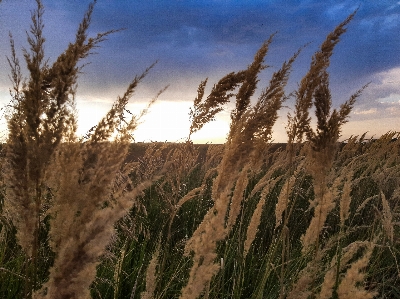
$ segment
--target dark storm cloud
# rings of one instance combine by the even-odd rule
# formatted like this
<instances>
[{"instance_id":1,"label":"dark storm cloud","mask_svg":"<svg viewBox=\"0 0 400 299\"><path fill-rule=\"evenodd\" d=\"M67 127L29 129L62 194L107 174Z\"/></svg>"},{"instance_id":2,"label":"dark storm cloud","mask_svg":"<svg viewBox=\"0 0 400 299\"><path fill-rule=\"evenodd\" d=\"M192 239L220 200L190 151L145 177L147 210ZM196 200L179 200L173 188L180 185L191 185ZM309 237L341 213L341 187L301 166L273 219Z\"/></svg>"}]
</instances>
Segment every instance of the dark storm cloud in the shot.
<instances>
[{"instance_id":1,"label":"dark storm cloud","mask_svg":"<svg viewBox=\"0 0 400 299\"><path fill-rule=\"evenodd\" d=\"M330 68L335 100L337 104L364 84L371 80L375 85L367 94L369 99L359 103L365 106L375 103L370 98L393 94L400 94L399 85L382 83L377 75L400 66L400 2L386 1L288 0L284 1L206 0L159 0L135 1L99 0L95 7L90 35L113 29L126 28L112 35L98 49L98 55L91 56L88 60L91 64L84 69L85 73L79 80L81 92L99 95L111 90L125 87L135 74L139 73L156 60L160 61L148 78L150 83L144 83L150 95L166 84L171 84L170 89L194 94L201 79L207 77L216 80L227 72L240 70L250 63L255 52L272 33L277 32L266 60L275 70L300 47L310 42L294 65L292 89L307 71L313 54L329 32L350 14L358 9L356 16L348 26L348 30L335 50ZM74 0L68 1L43 0L45 8L45 19L46 51L53 59L73 40L76 29L90 2ZM25 31L29 26L29 10L35 7L34 1L22 0L4 0L0 5L1 38L7 39L8 31L12 30L19 45L24 45ZM2 74L0 85L8 87L8 79ZM2 56L8 53L7 46L0 45ZM4 58L0 63L1 67L7 67Z\"/></svg>"},{"instance_id":2,"label":"dark storm cloud","mask_svg":"<svg viewBox=\"0 0 400 299\"><path fill-rule=\"evenodd\" d=\"M271 55L277 59L277 65L290 56L294 50L308 42L312 43L304 55L312 55L329 32L352 12L359 7L357 15L349 27L348 33L344 36L333 58L332 71L341 72L344 81L362 72L363 76L400 64L400 44L399 25L400 6L394 1L294 1L230 1L226 0L188 1L171 0L167 1L121 1L103 0L96 3L91 30L92 34L111 29L126 28L123 32L117 33L101 46L105 50L98 50L102 56L98 61L107 61L117 69L121 57L135 59L141 67L158 59L172 71L187 67L189 61L194 69L211 71L218 53L236 53L243 56L243 61L249 61L258 47L274 32L278 32L271 47ZM67 36L71 39L88 5L89 1L55 1L43 0L46 10L46 30L54 35L48 36L49 44L52 39L60 41ZM12 1L3 1L2 6L10 5ZM15 15L10 17L18 18L18 11L14 11ZM24 5L30 1L21 1ZM126 63L122 63L122 68L126 67ZM51 47L58 47L52 43ZM30 4L29 9L35 6ZM222 62L216 66L221 67Z\"/></svg>"},{"instance_id":3,"label":"dark storm cloud","mask_svg":"<svg viewBox=\"0 0 400 299\"><path fill-rule=\"evenodd\" d=\"M241 58L247 62L253 55L258 46L274 32L278 32L271 47L271 54L277 58L277 65L290 56L293 50L308 42L312 43L305 55L312 55L329 32L352 12L359 7L358 12L338 47L333 58L332 71L340 73L343 81L351 80L355 76L365 76L400 64L400 44L399 25L400 6L392 1L366 1L362 2L352 1L117 1L98 1L93 20L93 31L103 31L112 28L127 28L122 32L117 34L111 47L122 55L137 57L142 61L147 60L143 48L148 54L149 60L158 59L174 69L186 68L189 63L200 70L213 71L209 68L216 63L211 57L217 53L241 51L247 49L248 53ZM276 48L280 53L273 53ZM221 67L222 61L216 66Z\"/></svg>"}]
</instances>

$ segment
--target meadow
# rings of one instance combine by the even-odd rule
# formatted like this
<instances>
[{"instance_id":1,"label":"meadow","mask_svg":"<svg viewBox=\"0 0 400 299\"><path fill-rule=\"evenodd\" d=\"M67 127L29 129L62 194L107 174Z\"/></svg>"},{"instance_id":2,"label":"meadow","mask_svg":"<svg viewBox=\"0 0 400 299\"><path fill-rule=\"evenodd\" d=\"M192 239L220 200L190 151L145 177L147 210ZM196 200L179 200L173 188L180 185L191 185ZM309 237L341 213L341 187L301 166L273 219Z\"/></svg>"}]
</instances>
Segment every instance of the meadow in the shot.
<instances>
[{"instance_id":1,"label":"meadow","mask_svg":"<svg viewBox=\"0 0 400 299\"><path fill-rule=\"evenodd\" d=\"M10 38L11 100L6 118L8 125L7 142L1 147L0 248L0 298L267 298L400 298L400 133L395 130L375 139L366 139L363 132L344 141L340 139L342 127L347 121L356 101L368 85L363 86L338 108L333 108L328 69L335 46L343 37L355 14L351 14L330 33L312 58L310 66L293 94L295 105L287 120L287 144L274 144L271 139L272 129L288 96L285 89L293 64L302 49L295 53L274 73L258 98L254 97L273 36L263 43L246 69L229 73L212 86L210 93L206 96L207 79L201 82L189 113L190 125L185 142L141 144L133 142L134 131L163 90L159 92L144 110L134 114L125 108L136 88L152 69L154 64L132 80L123 96L118 97L106 115L83 137L78 136L75 103L76 82L81 70L80 64L114 29L91 37L87 35L94 4L90 6L78 28L75 40L50 66L45 58L41 1L37 0L24 56L28 77L23 76L12 37ZM235 102L226 143L221 145L195 145L190 137L215 118L228 102Z\"/></svg>"}]
</instances>

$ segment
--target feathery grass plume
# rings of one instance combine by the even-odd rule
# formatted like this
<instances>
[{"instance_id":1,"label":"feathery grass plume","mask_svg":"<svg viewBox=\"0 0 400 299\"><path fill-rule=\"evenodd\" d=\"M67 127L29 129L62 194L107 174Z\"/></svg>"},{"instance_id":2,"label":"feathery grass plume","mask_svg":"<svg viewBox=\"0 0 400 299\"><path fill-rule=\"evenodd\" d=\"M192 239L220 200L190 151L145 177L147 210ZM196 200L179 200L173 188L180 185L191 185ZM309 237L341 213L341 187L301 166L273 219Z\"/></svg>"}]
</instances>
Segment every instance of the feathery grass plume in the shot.
<instances>
[{"instance_id":1,"label":"feathery grass plume","mask_svg":"<svg viewBox=\"0 0 400 299\"><path fill-rule=\"evenodd\" d=\"M244 112L246 112L250 105L250 99L253 95L257 87L258 79L258 75L261 71L267 67L264 63L264 59L271 43L274 35L271 35L267 42L266 40L255 56L252 64L248 66L247 70L244 74L244 78L243 83L239 89L236 96L236 108L231 112L232 125L239 120L242 116Z\"/></svg>"},{"instance_id":2,"label":"feathery grass plume","mask_svg":"<svg viewBox=\"0 0 400 299\"><path fill-rule=\"evenodd\" d=\"M201 186L196 188L195 188L190 191L184 196L180 199L179 200L177 204L176 205L178 210L184 203L185 203L198 195L199 195L200 192L204 190L204 185Z\"/></svg>"},{"instance_id":3,"label":"feathery grass plume","mask_svg":"<svg viewBox=\"0 0 400 299\"><path fill-rule=\"evenodd\" d=\"M399 146L400 142L399 138L400 136L398 132L388 132L377 139L372 139L364 143L364 150L363 154L365 157L362 161L363 170L361 174L364 176L370 176L379 184L382 191L391 193L391 191L385 189L390 186L390 181L397 176L400 158L399 157L400 153Z\"/></svg>"},{"instance_id":4,"label":"feathery grass plume","mask_svg":"<svg viewBox=\"0 0 400 299\"><path fill-rule=\"evenodd\" d=\"M292 285L292 287L286 298L289 299L305 299L310 298L311 295L315 294L315 285L319 275L321 275L321 269L323 266L325 258L327 254L335 245L337 241L337 237L331 237L327 242L323 249L319 251L314 255L309 260L304 268L300 270L297 275L297 279ZM303 258L311 257L309 253L307 253L307 256L303 254Z\"/></svg>"},{"instance_id":5,"label":"feathery grass plume","mask_svg":"<svg viewBox=\"0 0 400 299\"><path fill-rule=\"evenodd\" d=\"M134 131L138 123L138 119L139 117L132 115L130 122L126 122L125 117L126 112L130 113L127 111L126 106L129 100L133 94L136 88L142 79L148 74L150 70L154 67L155 63L154 63L149 67L139 76L135 76L122 97L118 97L118 100L114 103L112 107L108 112L106 116L101 119L97 126L93 127L93 133L89 135L89 142L94 144L99 142L106 141L111 138L114 133L119 132L121 138L122 136L122 141L130 141L132 137L128 134L123 134L122 127L127 131ZM152 104L161 93L166 89L162 89L157 95L149 104ZM143 111L141 116L147 112L148 108L143 110Z\"/></svg>"},{"instance_id":6,"label":"feathery grass plume","mask_svg":"<svg viewBox=\"0 0 400 299\"><path fill-rule=\"evenodd\" d=\"M163 209L162 213L166 215L166 220L162 229L166 232L162 239L163 245L163 250L160 252L159 257L158 273L163 273L166 269L168 262L168 254L173 246L175 246L172 239L173 224L183 204L195 197L201 192L204 187L203 185L190 190L190 182L188 179L198 166L198 159L199 153L197 149L189 139L184 143L175 145L167 154L166 161L166 168L167 170L160 181L156 184L155 189L158 195L158 199L162 203Z\"/></svg>"},{"instance_id":7,"label":"feathery grass plume","mask_svg":"<svg viewBox=\"0 0 400 299\"><path fill-rule=\"evenodd\" d=\"M141 294L141 298L144 299L149 299L154 298L155 291L156 285L156 279L157 281L156 275L160 249L158 248L157 248L153 255L146 272L146 290Z\"/></svg>"},{"instance_id":8,"label":"feathery grass plume","mask_svg":"<svg viewBox=\"0 0 400 299\"><path fill-rule=\"evenodd\" d=\"M332 32L321 46L321 50L315 54L310 71L314 70L315 74L308 73L303 79L307 78L306 83L310 80L314 82L309 87L310 91L304 90L302 85L297 93L296 112L296 116L289 121L289 140L296 136L297 140L301 140L304 133L306 134L311 146L309 165L308 169L314 178L315 182L314 185L316 197L313 203L314 207L314 216L306 233L302 240L304 246L303 250L308 250L312 244L308 242L314 241L316 250L318 250L319 244L319 235L329 212L333 209L334 205L331 191L328 191L328 173L332 165L335 154L338 139L340 135L342 125L347 122L347 119L356 100L360 96L362 91L367 85L364 86L350 97L350 99L340 106L339 112L335 108L331 113L331 94L329 86L329 75L327 71L329 64L329 59L332 53L334 47L339 40L340 35L345 32L344 26L353 18L354 12ZM317 127L315 132L309 125L310 119L308 115L308 111L312 99L314 99L315 113L317 120ZM299 124L304 124L299 130Z\"/></svg>"},{"instance_id":9,"label":"feathery grass plume","mask_svg":"<svg viewBox=\"0 0 400 299\"><path fill-rule=\"evenodd\" d=\"M287 167L287 157L285 153L285 152L280 149L278 149L273 152L269 152L268 160L270 161L265 162L268 164L269 170L260 178L256 184L252 189L250 194L249 194L248 198L254 197L256 193L261 191L261 194L263 194L262 190L263 190L265 186L269 184L271 179L272 175L273 172L279 169L283 169Z\"/></svg>"},{"instance_id":10,"label":"feathery grass plume","mask_svg":"<svg viewBox=\"0 0 400 299\"><path fill-rule=\"evenodd\" d=\"M353 176L353 172L351 170L346 176L345 182L343 188L340 201L340 218L341 226L343 227L346 220L348 219L350 211L351 197L351 189L352 185L351 180Z\"/></svg>"},{"instance_id":11,"label":"feathery grass plume","mask_svg":"<svg viewBox=\"0 0 400 299\"><path fill-rule=\"evenodd\" d=\"M300 163L296 170L284 184L278 197L278 200L276 206L275 212L275 216L276 220L275 227L276 228L281 224L282 220L282 216L285 210L286 210L289 203L289 197L295 184L296 178L299 172L303 167L303 163Z\"/></svg>"},{"instance_id":12,"label":"feathery grass plume","mask_svg":"<svg viewBox=\"0 0 400 299\"><path fill-rule=\"evenodd\" d=\"M287 82L291 66L297 55L283 65L280 71L274 73L268 88L262 93L254 107L249 107L250 99L244 96L251 97L254 93L257 83L257 76L263 66L263 61L266 53L268 42L266 42L255 55L254 63L250 65L247 70L239 73L249 80L243 90L239 88L240 96L237 100L241 102L232 113L230 130L223 157L218 169L218 175L214 181L212 191L212 196L214 200L214 205L207 213L202 222L188 241L185 248L185 254L194 253L193 259L194 263L190 271L189 281L182 291L181 298L198 298L213 276L219 271L220 265L215 262L217 255L215 251L217 243L226 237L230 229L226 222L230 206L237 207L232 210L237 210L243 198L235 198L238 202L232 202L231 190L240 194L241 187L235 191L235 184L245 169L247 163L260 163L251 158L257 156L257 145L270 141L270 133L276 119L277 112L281 107L282 103L285 98L283 90ZM234 223L236 211L229 223Z\"/></svg>"},{"instance_id":13,"label":"feathery grass plume","mask_svg":"<svg viewBox=\"0 0 400 299\"><path fill-rule=\"evenodd\" d=\"M210 144L208 147L206 155L205 160L202 166L203 172L206 173L204 180L205 179L206 179L212 175L216 170L222 159L224 151L224 145L220 145Z\"/></svg>"},{"instance_id":14,"label":"feathery grass plume","mask_svg":"<svg viewBox=\"0 0 400 299\"><path fill-rule=\"evenodd\" d=\"M262 197L258 202L256 207L250 220L249 224L247 228L246 239L244 243L244 248L243 253L245 259L255 238L261 221L261 216L266 199L266 197ZM269 190L271 186L269 184L264 187L268 190Z\"/></svg>"},{"instance_id":15,"label":"feathery grass plume","mask_svg":"<svg viewBox=\"0 0 400 299\"><path fill-rule=\"evenodd\" d=\"M161 146L156 143L152 143L147 146L143 157L138 158L137 164L134 168L134 170L131 175L133 181L135 185L140 184L141 180L142 181L148 180L161 170L165 164L165 157L163 157L163 153L166 148L166 144L162 144Z\"/></svg>"},{"instance_id":16,"label":"feathery grass plume","mask_svg":"<svg viewBox=\"0 0 400 299\"><path fill-rule=\"evenodd\" d=\"M399 133L389 132L378 139L379 140L374 141L368 149L367 154L376 157L375 159L369 159L372 161L365 161L364 165L366 166L365 175L369 173L373 180L379 184L381 190L382 190L389 201L393 192L400 184L399 180L397 179L399 170L400 154L400 146Z\"/></svg>"},{"instance_id":17,"label":"feathery grass plume","mask_svg":"<svg viewBox=\"0 0 400 299\"><path fill-rule=\"evenodd\" d=\"M338 195L338 189L341 179L341 178L335 179L332 186L328 187L326 180L326 176L324 166L316 163L320 162L320 159L311 164L314 166L312 171L314 178L315 199L310 204L310 208L314 208L314 215L305 233L301 238L301 240L303 247L303 254L314 247L317 253L318 252L319 242L319 237L328 215L335 206L335 201ZM321 174L318 177L317 174Z\"/></svg>"},{"instance_id":18,"label":"feathery grass plume","mask_svg":"<svg viewBox=\"0 0 400 299\"><path fill-rule=\"evenodd\" d=\"M246 239L244 243L244 249L243 253L245 259L255 238L261 221L261 216L268 194L271 189L281 178L280 176L276 178L271 180L272 172L269 172L269 179L262 189L261 194L261 198L258 203L251 217L246 233Z\"/></svg>"},{"instance_id":19,"label":"feathery grass plume","mask_svg":"<svg viewBox=\"0 0 400 299\"><path fill-rule=\"evenodd\" d=\"M44 179L50 159L60 142L76 131L76 125L74 103L74 90L77 76L79 71L78 62L89 55L90 51L108 35L114 31L102 33L93 38L88 39L86 34L91 18L93 4L91 4L77 32L75 42L70 44L63 54L50 67L45 60L43 29L43 16L44 10L41 0L36 0L37 7L31 16L32 23L28 37L29 49L24 49L24 57L30 75L26 83L20 86L22 77L19 62L16 57L14 43L11 36L11 59L8 60L11 67L11 78L13 82L12 98L13 110L8 118L8 127L9 131L6 148L7 172L6 211L16 227L18 240L22 247L31 258L31 265L27 267L27 277L25 289L25 296L31 296L31 290L38 287L37 276L39 242L38 238L41 220L45 209L43 205L46 189Z\"/></svg>"},{"instance_id":20,"label":"feathery grass plume","mask_svg":"<svg viewBox=\"0 0 400 299\"><path fill-rule=\"evenodd\" d=\"M383 223L383 227L386 235L390 241L390 244L393 244L394 238L394 228L393 217L391 209L388 201L385 196L382 190L380 196L381 194L382 208L383 206L382 213L383 217L382 221Z\"/></svg>"},{"instance_id":21,"label":"feathery grass plume","mask_svg":"<svg viewBox=\"0 0 400 299\"><path fill-rule=\"evenodd\" d=\"M288 294L286 298L289 299L305 299L310 298L313 292L310 289L318 274L320 270L320 266L322 257L322 254L318 254L315 258L310 260L305 267L300 272L297 280L292 287L292 290Z\"/></svg>"},{"instance_id":22,"label":"feathery grass plume","mask_svg":"<svg viewBox=\"0 0 400 299\"><path fill-rule=\"evenodd\" d=\"M363 152L363 146L365 139L365 137L366 133L364 133L360 136L352 136L350 137L342 143L343 147L342 148L338 154L338 156L336 160L341 164L339 165L345 165L345 161L352 159L355 155L364 153Z\"/></svg>"},{"instance_id":23,"label":"feathery grass plume","mask_svg":"<svg viewBox=\"0 0 400 299\"><path fill-rule=\"evenodd\" d=\"M241 83L245 80L245 72L243 71L236 73L232 72L223 77L217 84L213 86L212 90L209 96L203 102L205 87L207 83L207 79L201 82L198 88L198 95L194 101L193 108L190 108L189 115L191 126L190 125L188 140L190 140L191 135L199 130L207 123L215 119L216 114L223 110L221 106L227 103L234 94L228 92L232 91Z\"/></svg>"},{"instance_id":24,"label":"feathery grass plume","mask_svg":"<svg viewBox=\"0 0 400 299\"><path fill-rule=\"evenodd\" d=\"M137 84L130 84L124 96L119 97L105 118L101 120L93 134L87 142L83 143L72 142L63 144L56 156L52 170L56 173L63 173L60 181L55 174L51 187L54 191L54 200L50 212L54 217L51 221L51 228L50 232L52 247L56 254L54 265L50 270L50 279L41 290L46 293L43 298L73 298L79 296L86 297L90 294L89 287L96 274L96 267L99 263L99 257L105 252L106 246L114 232L114 224L128 212L134 203L134 199L146 188L151 184L153 178L134 186L128 176L132 169L130 164L124 164L132 131L136 126L137 117L133 116L124 126L123 112L127 101ZM117 128L120 128L115 137L115 142L107 142ZM122 175L126 179L115 184L115 179ZM36 293L37 298L41 298L40 293ZM136 77L133 82L137 81Z\"/></svg>"},{"instance_id":25,"label":"feathery grass plume","mask_svg":"<svg viewBox=\"0 0 400 299\"><path fill-rule=\"evenodd\" d=\"M369 291L360 286L364 281L365 277L365 273L361 271L367 267L374 249L375 245L371 242L368 246L363 256L359 259L351 264L350 268L346 272L339 285L337 292L339 298L344 299L350 298L365 299L373 298L378 294L374 291Z\"/></svg>"},{"instance_id":26,"label":"feathery grass plume","mask_svg":"<svg viewBox=\"0 0 400 299\"><path fill-rule=\"evenodd\" d=\"M218 170L218 175L214 182L213 186L212 195L215 202L214 206L205 216L202 222L188 241L185 248L186 255L194 251L194 264L190 272L189 280L186 286L182 291L181 298L197 298L203 291L205 287L214 275L219 269L219 265L214 262L217 256L215 252L217 242L224 239L227 233L225 226L225 217L228 211L228 207L230 200L230 189L234 187L234 183L238 177L238 173L243 165L239 159L242 154L237 155L231 146L226 146L222 160ZM230 91L246 78L246 71L242 71L237 74L231 73L224 77L213 89L210 95L204 103L200 103L204 93L205 80L200 86L198 92L199 96L195 99L194 108L190 110L191 122L192 123L189 135L203 125L203 119L208 120L221 110L220 103L226 103L229 98L233 94L226 95L226 91ZM258 74L259 70L253 70ZM239 161L239 166L235 165Z\"/></svg>"},{"instance_id":27,"label":"feathery grass plume","mask_svg":"<svg viewBox=\"0 0 400 299\"><path fill-rule=\"evenodd\" d=\"M337 262L335 258L333 262L331 265L330 269L325 273L324 280L322 284L320 293L317 295L317 299L328 299L332 298L333 291L335 286L337 273L336 272L337 268L335 267Z\"/></svg>"},{"instance_id":28,"label":"feathery grass plume","mask_svg":"<svg viewBox=\"0 0 400 299\"><path fill-rule=\"evenodd\" d=\"M225 222L225 218L230 200L230 190L234 185L237 178L236 173L227 174L224 178L229 180L221 183L221 173L226 173L221 171L218 175L214 182L212 192L215 203L213 208L207 212L202 222L191 237L186 244L185 252L188 256L192 250L194 253L193 259L194 263L190 271L189 281L186 286L182 291L181 298L198 298L207 284L219 269L220 265L214 261L218 257L215 251L217 242L226 238ZM224 188L218 189L219 185L223 185Z\"/></svg>"},{"instance_id":29,"label":"feathery grass plume","mask_svg":"<svg viewBox=\"0 0 400 299\"><path fill-rule=\"evenodd\" d=\"M164 176L162 184L159 185L161 190L166 184L171 191L161 193L165 195L164 201L165 199L168 203L171 209L173 209L180 197L184 196L187 191L186 184L186 180L188 176L194 169L197 165L198 156L199 154L196 148L190 140L186 142L178 145L171 150L168 154L166 160L169 164L168 167L169 171Z\"/></svg>"},{"instance_id":30,"label":"feathery grass plume","mask_svg":"<svg viewBox=\"0 0 400 299\"><path fill-rule=\"evenodd\" d=\"M251 143L254 146L264 145L271 141L272 128L278 117L278 111L282 108L282 104L286 99L284 88L286 87L289 77L292 65L300 53L299 49L286 63L286 60L278 71L274 72L267 88L264 88L255 105L242 112L235 110L232 113L232 120L230 132L227 140L232 144L238 143L237 144L244 147ZM258 158L258 149L253 151L254 158ZM249 70L252 70L253 65L249 65ZM237 119L238 115L240 115L241 119ZM252 87L257 88L255 83ZM232 139L237 138L237 140Z\"/></svg>"},{"instance_id":31,"label":"feathery grass plume","mask_svg":"<svg viewBox=\"0 0 400 299\"><path fill-rule=\"evenodd\" d=\"M328 270L325 274L323 283L322 283L320 292L317 296L318 299L327 299L331 298L335 289L335 286L338 275L337 271L341 272L343 270L347 267L350 261L359 250L360 248L364 247L368 247L371 243L368 241L355 241L350 244L344 248L342 250L340 258L340 264L337 268L338 261L338 257L336 256L333 257Z\"/></svg>"},{"instance_id":32,"label":"feathery grass plume","mask_svg":"<svg viewBox=\"0 0 400 299\"><path fill-rule=\"evenodd\" d=\"M351 96L350 99L341 105L339 111L335 109L330 113L332 103L331 98L331 93L329 87L329 74L325 69L321 74L319 83L316 88L314 95L314 104L316 109L315 113L317 118L317 128L315 133L310 127L306 132L306 135L311 142L313 150L317 152L330 151L327 153L333 160L333 154L334 148L340 136L342 126L346 123L349 115L355 103L356 99L360 96L362 91L368 86L364 86ZM326 161L331 164L329 160Z\"/></svg>"},{"instance_id":33,"label":"feathery grass plume","mask_svg":"<svg viewBox=\"0 0 400 299\"><path fill-rule=\"evenodd\" d=\"M241 207L242 201L245 195L244 194L246 188L249 181L248 176L248 168L244 167L238 176L232 196L229 208L228 219L227 218L226 228L228 231L232 229L233 226L236 222L238 216L241 210Z\"/></svg>"},{"instance_id":34,"label":"feathery grass plume","mask_svg":"<svg viewBox=\"0 0 400 299\"><path fill-rule=\"evenodd\" d=\"M288 113L288 123L287 130L289 139L287 143L291 144L296 140L300 142L303 140L303 136L309 129L311 119L308 112L312 105L312 101L316 88L320 82L321 74L325 72L330 63L330 58L336 45L340 40L341 35L346 32L346 27L353 18L356 12L356 11L350 15L330 33L322 44L319 51L317 51L314 55L308 72L302 79L298 89L295 93L296 102L295 105L295 111L293 116Z\"/></svg>"}]
</instances>

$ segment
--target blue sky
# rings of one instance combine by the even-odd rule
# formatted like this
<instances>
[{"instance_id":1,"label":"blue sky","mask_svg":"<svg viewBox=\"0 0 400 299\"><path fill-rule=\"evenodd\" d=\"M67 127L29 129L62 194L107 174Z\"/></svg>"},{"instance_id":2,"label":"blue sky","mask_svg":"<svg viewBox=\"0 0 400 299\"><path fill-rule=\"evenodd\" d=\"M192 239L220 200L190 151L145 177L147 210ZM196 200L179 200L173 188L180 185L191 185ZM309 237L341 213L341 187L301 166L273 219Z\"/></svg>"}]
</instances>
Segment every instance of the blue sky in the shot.
<instances>
[{"instance_id":1,"label":"blue sky","mask_svg":"<svg viewBox=\"0 0 400 299\"><path fill-rule=\"evenodd\" d=\"M309 43L293 66L293 71L286 93L293 92L308 68L313 54L330 31L358 7L358 11L332 56L330 71L334 106L337 107L365 83L372 82L357 102L349 122L344 128L343 137L368 131L377 136L389 130L400 130L400 1L322 1L316 0L256 1L202 0L136 1L98 0L94 12L90 34L121 28L126 29L109 37L85 62L89 62L78 82L77 106L79 111L80 133L85 132L105 113L117 96L122 94L131 79L158 59L158 63L134 95L130 109L138 111L165 85L170 85L138 129L136 136L138 141L179 141L188 135L188 110L195 96L198 84L208 76L209 87L228 72L242 70L250 63L256 51L271 34L277 32L266 58L266 63L270 66L261 76L260 89L267 85L271 73L275 70L299 48ZM85 0L43 0L46 42L45 51L51 63L66 47L69 41L73 41L77 27L90 2ZM0 105L7 103L10 84L8 77L9 70L6 59L9 54L8 33L12 32L16 41L17 50L27 46L25 32L30 26L30 11L35 8L35 0L3 0L0 4L0 65ZM192 137L198 142L223 142L229 127L229 113L232 106L228 105L226 111L217 116L217 120ZM293 105L293 99L288 101L274 129L274 140L282 142L286 140L285 131L286 115ZM21 50L18 55L23 59Z\"/></svg>"}]
</instances>

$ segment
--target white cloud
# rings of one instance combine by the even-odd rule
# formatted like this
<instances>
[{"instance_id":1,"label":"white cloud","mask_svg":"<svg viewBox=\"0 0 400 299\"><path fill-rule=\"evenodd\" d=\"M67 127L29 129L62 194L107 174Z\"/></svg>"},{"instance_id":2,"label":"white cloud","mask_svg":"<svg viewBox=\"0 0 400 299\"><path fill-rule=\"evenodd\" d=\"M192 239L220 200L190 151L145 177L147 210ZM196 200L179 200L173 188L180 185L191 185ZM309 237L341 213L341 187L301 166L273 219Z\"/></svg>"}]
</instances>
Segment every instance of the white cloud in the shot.
<instances>
[{"instance_id":1,"label":"white cloud","mask_svg":"<svg viewBox=\"0 0 400 299\"><path fill-rule=\"evenodd\" d=\"M379 136L390 130L400 130L400 67L395 67L390 69L376 73L368 78L371 82L357 102L349 120L343 128L343 136L347 137L351 135L358 135L368 131L370 136Z\"/></svg>"},{"instance_id":2,"label":"white cloud","mask_svg":"<svg viewBox=\"0 0 400 299\"><path fill-rule=\"evenodd\" d=\"M377 100L381 103L390 103L388 104L392 103L392 104L396 103L400 103L400 96L399 94L391 93L388 97L380 98Z\"/></svg>"},{"instance_id":3,"label":"white cloud","mask_svg":"<svg viewBox=\"0 0 400 299\"><path fill-rule=\"evenodd\" d=\"M368 87L364 91L362 97L357 105L357 109L359 109L358 114L363 114L359 111L369 111L372 109L377 109L378 111L382 111L389 107L396 107L400 105L400 67L396 67L391 69L377 73L373 75L369 78L371 82Z\"/></svg>"},{"instance_id":4,"label":"white cloud","mask_svg":"<svg viewBox=\"0 0 400 299\"><path fill-rule=\"evenodd\" d=\"M367 110L356 109L354 112L355 115L366 115L375 114L377 113L377 109L376 108L372 108Z\"/></svg>"}]
</instances>

